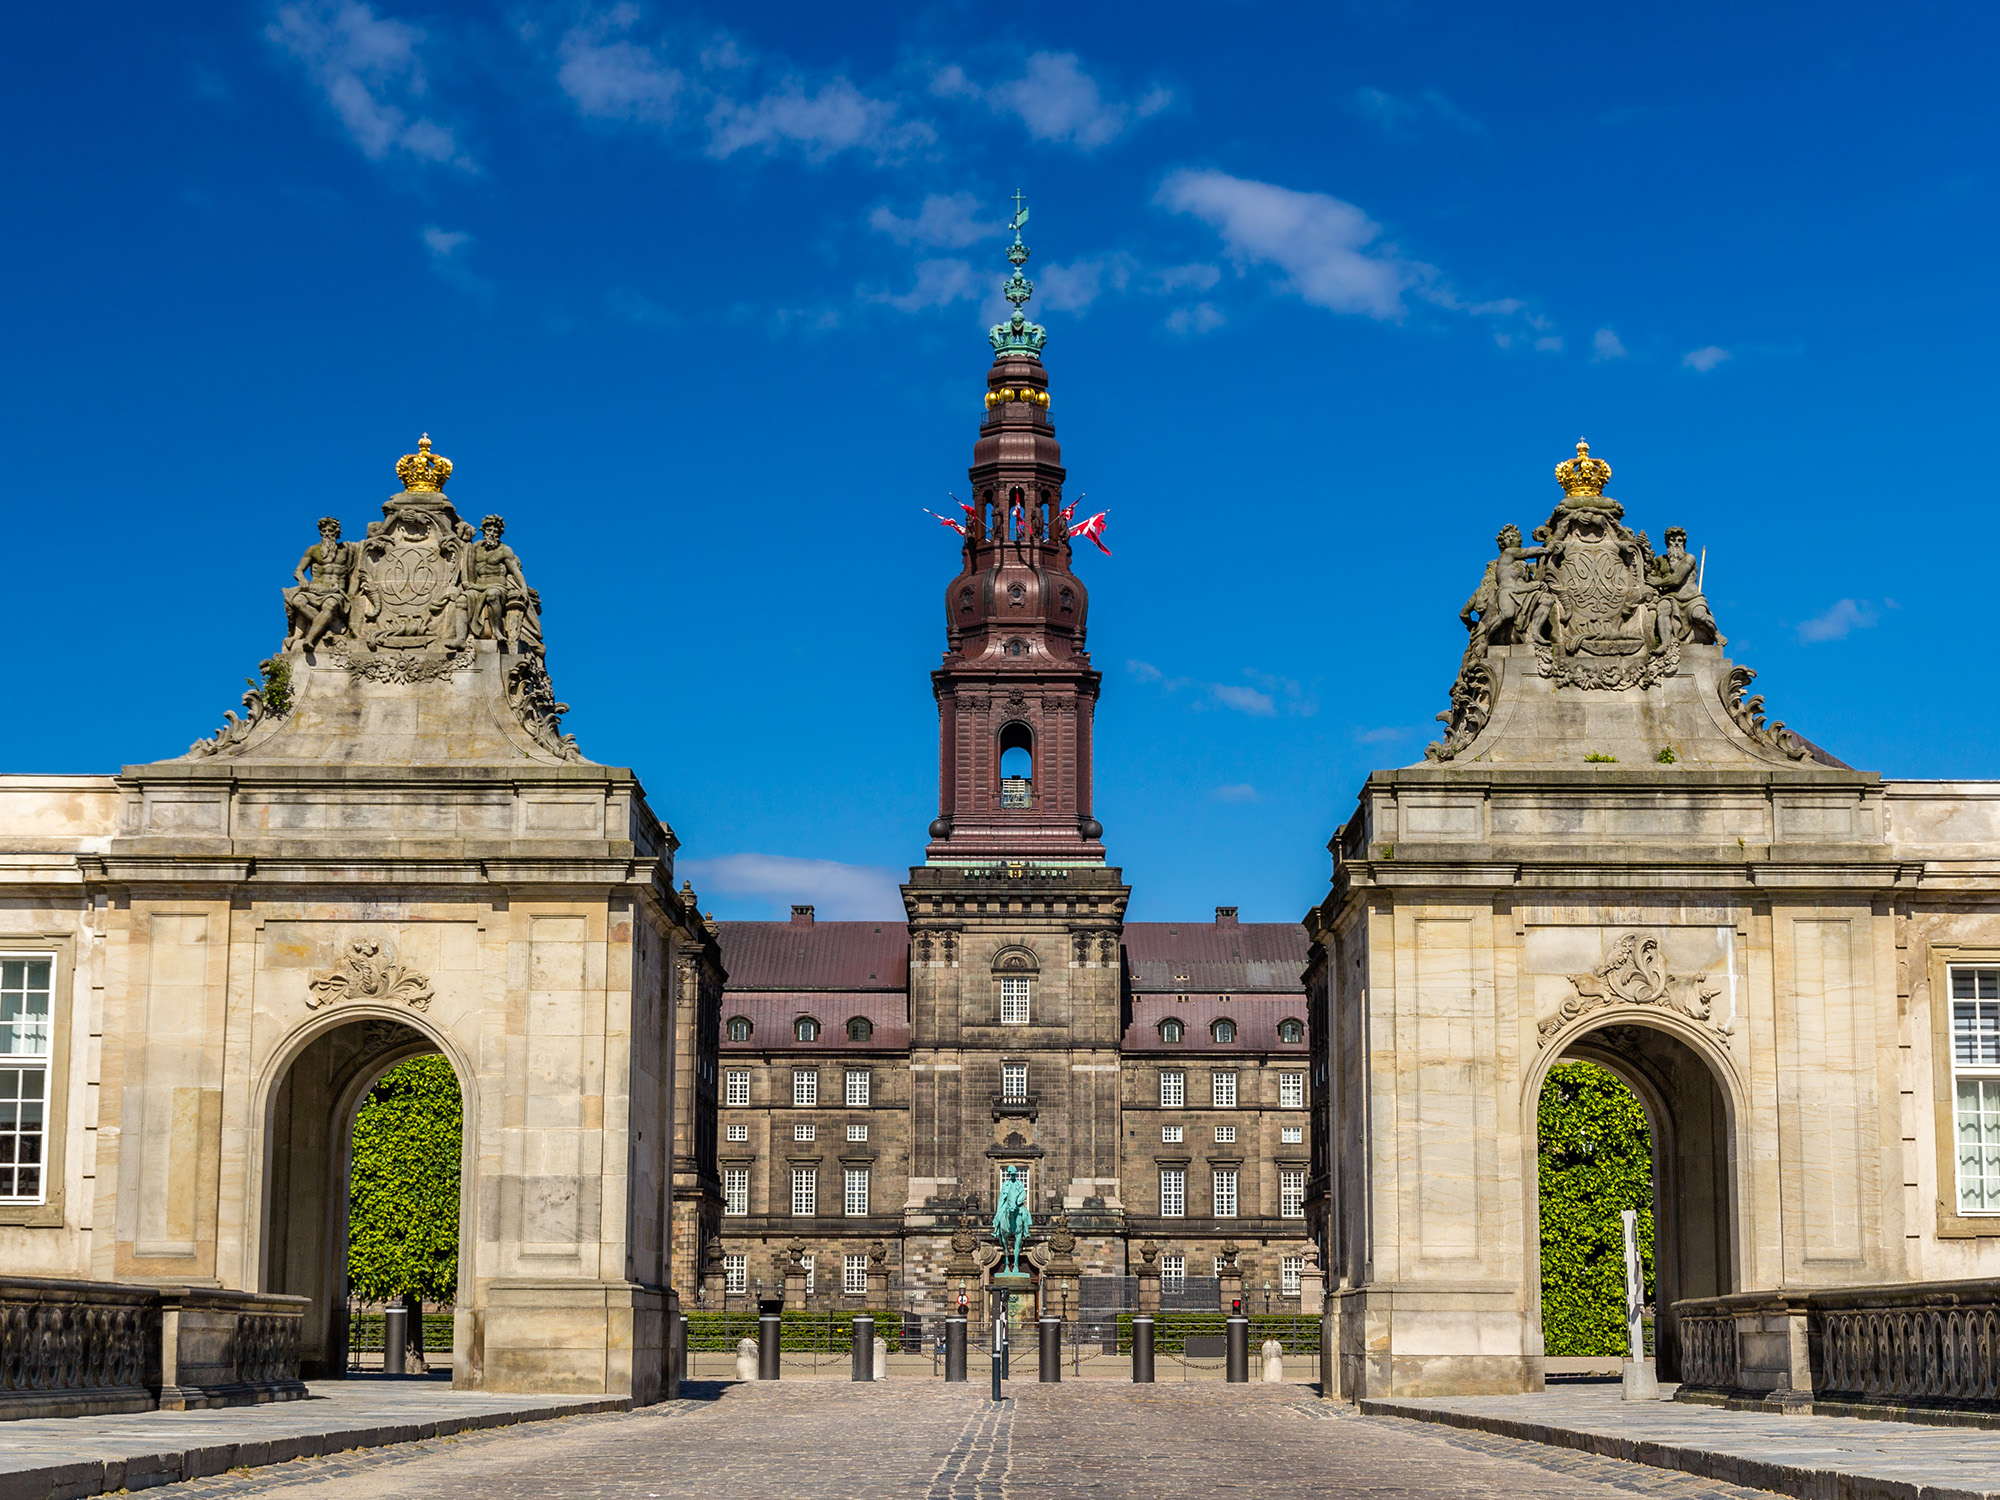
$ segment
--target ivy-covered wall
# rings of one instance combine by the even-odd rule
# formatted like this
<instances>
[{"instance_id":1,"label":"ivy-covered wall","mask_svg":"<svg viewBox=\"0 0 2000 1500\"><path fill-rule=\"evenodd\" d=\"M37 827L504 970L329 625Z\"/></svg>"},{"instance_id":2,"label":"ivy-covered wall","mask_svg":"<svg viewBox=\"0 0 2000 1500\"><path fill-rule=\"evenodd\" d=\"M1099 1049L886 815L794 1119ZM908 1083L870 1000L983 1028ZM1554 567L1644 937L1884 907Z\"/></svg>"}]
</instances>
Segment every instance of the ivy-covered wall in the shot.
<instances>
[{"instance_id":1,"label":"ivy-covered wall","mask_svg":"<svg viewBox=\"0 0 2000 1500\"><path fill-rule=\"evenodd\" d=\"M449 1303L456 1293L462 1121L461 1097L455 1076L445 1057L430 1054L405 1061L385 1074L359 1110L354 1131L349 1216L349 1282L354 1294L373 1302L408 1294L433 1303Z\"/></svg>"},{"instance_id":2,"label":"ivy-covered wall","mask_svg":"<svg viewBox=\"0 0 2000 1500\"><path fill-rule=\"evenodd\" d=\"M1542 1315L1545 1350L1548 1356L1621 1356L1625 1354L1622 1210L1637 1209L1637 1231L1648 1302L1654 1297L1652 1162L1650 1137L1643 1109L1631 1090L1613 1074L1588 1062L1567 1062L1551 1068L1538 1104Z\"/></svg>"}]
</instances>

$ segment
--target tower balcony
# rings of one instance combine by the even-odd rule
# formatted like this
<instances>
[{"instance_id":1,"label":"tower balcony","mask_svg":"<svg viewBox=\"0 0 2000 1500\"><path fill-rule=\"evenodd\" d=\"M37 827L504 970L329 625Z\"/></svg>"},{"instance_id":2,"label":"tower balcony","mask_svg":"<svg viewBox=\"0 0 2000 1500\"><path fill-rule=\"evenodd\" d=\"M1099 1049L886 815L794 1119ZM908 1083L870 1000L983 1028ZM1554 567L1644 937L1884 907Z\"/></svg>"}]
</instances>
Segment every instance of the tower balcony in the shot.
<instances>
[{"instance_id":1,"label":"tower balcony","mask_svg":"<svg viewBox=\"0 0 2000 1500\"><path fill-rule=\"evenodd\" d=\"M1028 777L1008 776L1001 779L1000 805L1003 809L1028 808L1032 806L1032 783Z\"/></svg>"}]
</instances>

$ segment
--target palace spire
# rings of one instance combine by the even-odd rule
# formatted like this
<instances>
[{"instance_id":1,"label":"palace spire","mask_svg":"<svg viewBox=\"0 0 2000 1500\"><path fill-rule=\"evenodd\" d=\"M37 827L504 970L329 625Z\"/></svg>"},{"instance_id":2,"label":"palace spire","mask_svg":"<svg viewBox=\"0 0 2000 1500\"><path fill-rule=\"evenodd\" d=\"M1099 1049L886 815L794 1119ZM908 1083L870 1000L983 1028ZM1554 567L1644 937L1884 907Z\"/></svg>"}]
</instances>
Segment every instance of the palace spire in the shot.
<instances>
[{"instance_id":1,"label":"palace spire","mask_svg":"<svg viewBox=\"0 0 2000 1500\"><path fill-rule=\"evenodd\" d=\"M1014 269L1002 289L1014 312L988 332L994 352L969 474L972 487L960 571L946 590L946 655L932 677L940 714L940 807L926 855L931 864L1004 858L1102 863L1102 828L1091 814L1091 731L1100 678L1085 650L1087 589L1073 571L1070 522L1062 496L1066 476L1050 416L1049 382L1042 358L1048 332L1024 313L1034 287L1022 270L1031 253L1022 236L1029 208L1017 192L1006 256Z\"/></svg>"}]
</instances>

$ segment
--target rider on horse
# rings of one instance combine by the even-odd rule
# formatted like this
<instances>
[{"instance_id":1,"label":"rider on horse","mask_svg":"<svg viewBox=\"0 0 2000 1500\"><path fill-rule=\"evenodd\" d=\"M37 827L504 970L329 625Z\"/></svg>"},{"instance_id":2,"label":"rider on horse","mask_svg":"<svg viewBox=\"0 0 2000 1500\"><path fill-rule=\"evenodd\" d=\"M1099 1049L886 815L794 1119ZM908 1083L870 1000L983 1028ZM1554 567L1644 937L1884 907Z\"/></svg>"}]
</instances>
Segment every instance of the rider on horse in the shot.
<instances>
[{"instance_id":1,"label":"rider on horse","mask_svg":"<svg viewBox=\"0 0 2000 1500\"><path fill-rule=\"evenodd\" d=\"M994 1237L1008 1254L1008 1269L1010 1273L1018 1272L1018 1259L1031 1225L1031 1216L1027 1205L1026 1186L1016 1166L1006 1167L992 1226Z\"/></svg>"}]
</instances>

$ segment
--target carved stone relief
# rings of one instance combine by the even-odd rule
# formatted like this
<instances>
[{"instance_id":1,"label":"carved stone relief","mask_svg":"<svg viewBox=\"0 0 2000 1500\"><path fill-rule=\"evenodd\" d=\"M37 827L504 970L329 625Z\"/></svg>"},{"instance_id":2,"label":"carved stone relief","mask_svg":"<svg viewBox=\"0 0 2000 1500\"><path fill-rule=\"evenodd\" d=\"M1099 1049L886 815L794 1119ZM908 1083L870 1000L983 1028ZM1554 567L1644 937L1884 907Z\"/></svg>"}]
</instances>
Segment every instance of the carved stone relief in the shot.
<instances>
[{"instance_id":1,"label":"carved stone relief","mask_svg":"<svg viewBox=\"0 0 2000 1500\"><path fill-rule=\"evenodd\" d=\"M1722 983L1712 982L1706 972L1678 976L1668 971L1657 938L1630 932L1617 940L1608 957L1590 973L1567 975L1572 992L1554 1014L1538 1023L1538 1047L1546 1047L1552 1038L1582 1017L1607 1008L1638 1006L1664 1009L1708 1025L1725 1038L1732 1033L1732 1021L1716 1019L1713 1003L1725 993Z\"/></svg>"},{"instance_id":2,"label":"carved stone relief","mask_svg":"<svg viewBox=\"0 0 2000 1500\"><path fill-rule=\"evenodd\" d=\"M381 1000L406 1004L417 1010L426 1010L434 994L429 978L400 964L380 960L381 946L373 940L361 939L349 943L348 951L329 969L315 974L308 982L306 1004L311 1009L348 1000Z\"/></svg>"}]
</instances>

